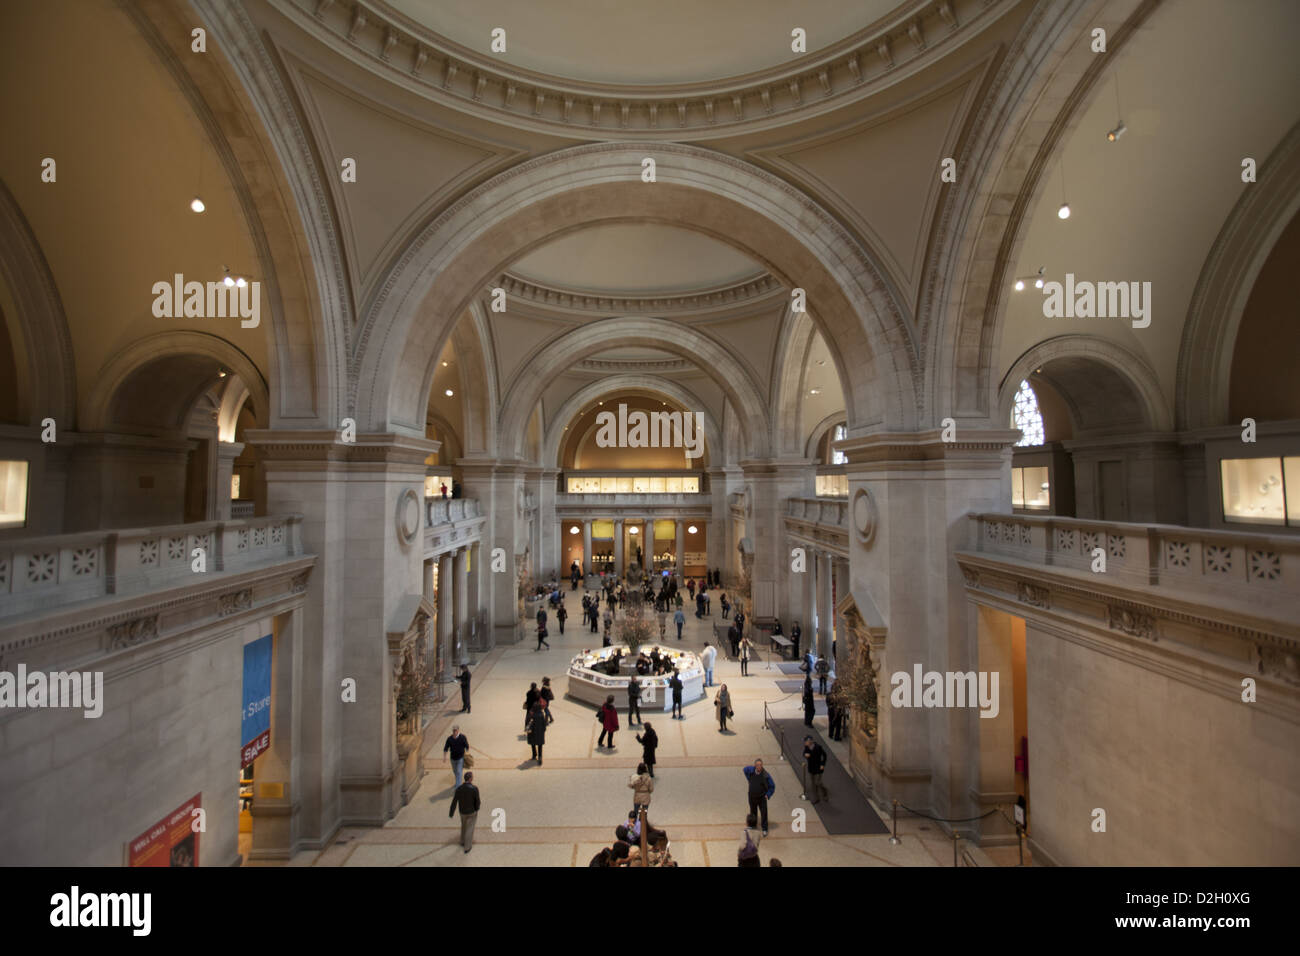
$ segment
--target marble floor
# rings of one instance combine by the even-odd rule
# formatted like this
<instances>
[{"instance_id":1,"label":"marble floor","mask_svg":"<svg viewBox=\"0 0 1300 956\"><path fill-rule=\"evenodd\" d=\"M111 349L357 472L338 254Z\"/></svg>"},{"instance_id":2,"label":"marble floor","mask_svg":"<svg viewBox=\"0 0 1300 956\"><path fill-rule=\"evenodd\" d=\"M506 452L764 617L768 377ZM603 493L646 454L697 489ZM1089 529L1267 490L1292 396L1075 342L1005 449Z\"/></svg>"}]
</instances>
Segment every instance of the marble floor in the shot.
<instances>
[{"instance_id":1,"label":"marble floor","mask_svg":"<svg viewBox=\"0 0 1300 956\"><path fill-rule=\"evenodd\" d=\"M625 698L619 699L621 725L612 750L598 749L595 707L565 697L567 664L574 653L599 644L599 637L580 627L581 601L572 591L565 594L572 615L565 636L551 624L550 650L534 651L534 641L496 649L473 666L472 714L459 714L459 689L453 685L444 712L435 716L434 744L425 757L426 774L413 800L382 828L344 828L324 851L298 854L289 866L583 866L613 839L613 832L632 806L627 780L641 758L641 748L626 725ZM774 734L763 729L764 702L778 718L800 715L800 696L782 694L775 682L789 678L765 660L750 662L750 677L741 677L739 664L718 657L714 679L731 690L735 715L726 734L719 733L710 696L684 706L684 719L672 720L668 713L643 711L660 738L650 821L669 833L674 858L683 866L734 866L748 804L742 768L760 757L775 779L776 791L769 803L771 830L759 853L765 866L773 856L793 866L952 866L952 844L937 825L924 820L900 821L901 844L891 845L888 835L828 835L810 804L801 798L797 769L782 760ZM482 800L472 853L464 854L459 845L459 820L447 817L455 778L441 750L453 722L467 735L476 761L474 775ZM549 676L556 694L541 767L535 765L523 732L523 699L530 682ZM688 612L682 645L701 650L720 614L715 602L714 617L697 620ZM845 744L832 741L837 757L847 765ZM815 722L826 737L825 716Z\"/></svg>"}]
</instances>

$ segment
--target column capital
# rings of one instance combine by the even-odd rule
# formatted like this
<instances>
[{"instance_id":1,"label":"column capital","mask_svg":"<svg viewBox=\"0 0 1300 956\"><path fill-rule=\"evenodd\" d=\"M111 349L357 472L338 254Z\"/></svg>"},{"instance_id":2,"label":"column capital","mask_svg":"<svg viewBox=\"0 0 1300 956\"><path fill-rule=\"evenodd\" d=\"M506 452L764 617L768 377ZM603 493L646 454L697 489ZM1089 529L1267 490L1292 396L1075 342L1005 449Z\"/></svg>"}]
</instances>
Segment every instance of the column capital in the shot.
<instances>
[{"instance_id":1,"label":"column capital","mask_svg":"<svg viewBox=\"0 0 1300 956\"><path fill-rule=\"evenodd\" d=\"M441 446L439 441L394 433L358 433L355 442L340 441L340 432L331 430L303 430L257 429L245 431L245 436L269 467L293 467L297 465L324 465L329 468L408 466L424 471L426 458L431 454L436 455Z\"/></svg>"},{"instance_id":2,"label":"column capital","mask_svg":"<svg viewBox=\"0 0 1300 956\"><path fill-rule=\"evenodd\" d=\"M836 448L848 455L849 463L844 466L847 474L853 476L870 474L885 468L933 462L1000 462L1004 457L1009 459L1010 450L1020 435L1019 430L1000 428L962 428L958 426L952 441L943 441L943 428L917 432L881 432L844 439L836 443Z\"/></svg>"}]
</instances>

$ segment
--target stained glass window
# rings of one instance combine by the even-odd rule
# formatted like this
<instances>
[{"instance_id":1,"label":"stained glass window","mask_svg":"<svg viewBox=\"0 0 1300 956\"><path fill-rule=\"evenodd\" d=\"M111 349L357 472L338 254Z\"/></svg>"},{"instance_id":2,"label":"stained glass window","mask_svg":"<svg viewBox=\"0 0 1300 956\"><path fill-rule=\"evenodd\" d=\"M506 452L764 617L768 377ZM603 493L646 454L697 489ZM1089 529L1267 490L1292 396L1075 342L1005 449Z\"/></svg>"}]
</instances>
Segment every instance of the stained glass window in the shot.
<instances>
[{"instance_id":1,"label":"stained glass window","mask_svg":"<svg viewBox=\"0 0 1300 956\"><path fill-rule=\"evenodd\" d=\"M1017 443L1017 447L1044 444L1045 440L1043 420L1035 394L1027 381L1022 381L1015 397L1011 418L1011 427L1020 429L1024 435Z\"/></svg>"}]
</instances>

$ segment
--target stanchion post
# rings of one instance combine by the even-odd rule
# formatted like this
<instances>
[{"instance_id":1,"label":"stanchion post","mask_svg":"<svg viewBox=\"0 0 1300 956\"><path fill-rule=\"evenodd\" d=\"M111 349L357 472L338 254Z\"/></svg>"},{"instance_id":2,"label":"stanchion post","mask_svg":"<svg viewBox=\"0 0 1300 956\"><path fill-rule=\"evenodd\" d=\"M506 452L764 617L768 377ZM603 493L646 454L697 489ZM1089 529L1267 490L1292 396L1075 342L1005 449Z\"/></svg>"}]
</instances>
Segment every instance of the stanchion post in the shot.
<instances>
[{"instance_id":1,"label":"stanchion post","mask_svg":"<svg viewBox=\"0 0 1300 956\"><path fill-rule=\"evenodd\" d=\"M954 868L958 867L958 845L959 837L957 831L954 830L952 834L953 838L953 850Z\"/></svg>"},{"instance_id":2,"label":"stanchion post","mask_svg":"<svg viewBox=\"0 0 1300 956\"><path fill-rule=\"evenodd\" d=\"M1018 842L1018 847L1019 861L1018 866L1024 867L1023 852L1023 829L1017 822L1016 826Z\"/></svg>"},{"instance_id":3,"label":"stanchion post","mask_svg":"<svg viewBox=\"0 0 1300 956\"><path fill-rule=\"evenodd\" d=\"M643 807L640 811L640 823L641 865L648 868L648 817L646 809Z\"/></svg>"},{"instance_id":4,"label":"stanchion post","mask_svg":"<svg viewBox=\"0 0 1300 956\"><path fill-rule=\"evenodd\" d=\"M893 845L900 845L901 841L898 835L897 818L898 803L897 799L892 799L892 822L893 832L889 842Z\"/></svg>"}]
</instances>

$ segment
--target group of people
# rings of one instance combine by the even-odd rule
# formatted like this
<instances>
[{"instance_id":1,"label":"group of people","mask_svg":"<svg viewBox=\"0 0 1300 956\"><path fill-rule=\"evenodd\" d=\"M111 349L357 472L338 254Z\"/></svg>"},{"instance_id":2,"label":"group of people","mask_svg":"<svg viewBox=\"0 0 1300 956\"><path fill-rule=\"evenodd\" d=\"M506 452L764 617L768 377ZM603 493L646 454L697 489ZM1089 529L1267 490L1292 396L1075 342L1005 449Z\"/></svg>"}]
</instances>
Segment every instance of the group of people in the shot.
<instances>
[{"instance_id":1,"label":"group of people","mask_svg":"<svg viewBox=\"0 0 1300 956\"><path fill-rule=\"evenodd\" d=\"M548 677L544 677L540 689L536 682L531 683L523 705L525 713L524 731L531 749L531 758L540 767L543 762L543 748L545 741L547 726L555 721L549 706L555 697Z\"/></svg>"}]
</instances>

